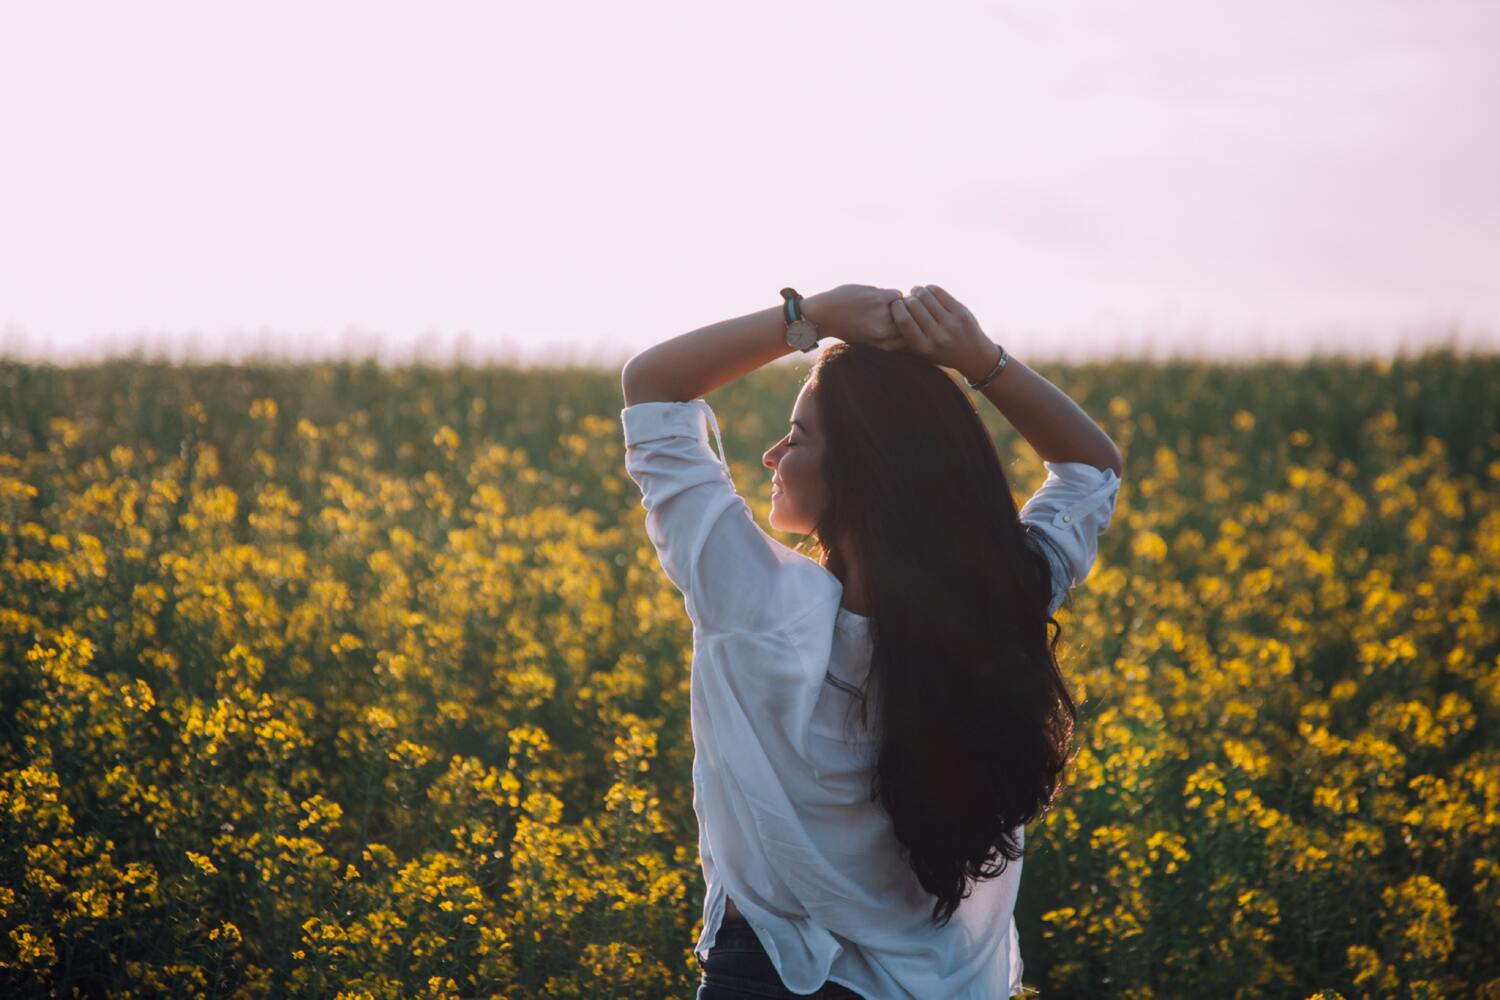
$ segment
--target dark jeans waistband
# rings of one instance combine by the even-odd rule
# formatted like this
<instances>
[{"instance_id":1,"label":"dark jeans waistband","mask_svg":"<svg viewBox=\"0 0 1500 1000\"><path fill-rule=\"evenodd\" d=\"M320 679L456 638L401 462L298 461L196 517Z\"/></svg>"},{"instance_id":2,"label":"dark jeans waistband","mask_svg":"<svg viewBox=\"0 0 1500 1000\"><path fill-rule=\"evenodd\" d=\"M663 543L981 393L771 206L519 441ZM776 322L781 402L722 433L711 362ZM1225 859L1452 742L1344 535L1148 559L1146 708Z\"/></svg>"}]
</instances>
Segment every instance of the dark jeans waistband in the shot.
<instances>
[{"instance_id":1,"label":"dark jeans waistband","mask_svg":"<svg viewBox=\"0 0 1500 1000\"><path fill-rule=\"evenodd\" d=\"M722 918L706 963L700 963L704 967L702 984L695 1000L743 1000L750 997L792 998L796 997L819 998L823 1000L863 1000L860 994L838 983L826 982L814 995L793 994L785 988L751 925L743 917L726 914Z\"/></svg>"},{"instance_id":2,"label":"dark jeans waistband","mask_svg":"<svg viewBox=\"0 0 1500 1000\"><path fill-rule=\"evenodd\" d=\"M714 947L725 945L747 945L753 947L761 947L753 928L743 916L726 913L722 919L714 940Z\"/></svg>"}]
</instances>

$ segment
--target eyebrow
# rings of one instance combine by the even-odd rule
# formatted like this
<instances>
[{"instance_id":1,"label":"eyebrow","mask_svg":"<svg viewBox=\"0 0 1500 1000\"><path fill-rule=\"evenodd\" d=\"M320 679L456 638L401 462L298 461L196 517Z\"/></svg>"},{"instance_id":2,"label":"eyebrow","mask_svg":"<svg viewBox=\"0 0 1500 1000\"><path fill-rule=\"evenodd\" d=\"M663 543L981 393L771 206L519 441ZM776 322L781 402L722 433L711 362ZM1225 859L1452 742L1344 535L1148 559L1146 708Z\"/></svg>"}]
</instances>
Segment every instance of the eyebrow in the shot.
<instances>
[{"instance_id":1,"label":"eyebrow","mask_svg":"<svg viewBox=\"0 0 1500 1000\"><path fill-rule=\"evenodd\" d=\"M790 426L803 430L805 433L809 433L804 424L797 420L794 419L790 421Z\"/></svg>"}]
</instances>

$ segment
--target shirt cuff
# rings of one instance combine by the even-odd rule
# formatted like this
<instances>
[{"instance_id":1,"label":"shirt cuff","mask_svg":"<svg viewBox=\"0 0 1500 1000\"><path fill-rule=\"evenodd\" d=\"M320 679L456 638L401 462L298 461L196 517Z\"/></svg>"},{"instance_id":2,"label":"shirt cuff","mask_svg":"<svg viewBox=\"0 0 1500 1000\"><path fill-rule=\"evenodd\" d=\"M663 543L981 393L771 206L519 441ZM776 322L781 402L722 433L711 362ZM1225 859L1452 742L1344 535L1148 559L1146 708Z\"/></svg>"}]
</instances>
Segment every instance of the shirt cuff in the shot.
<instances>
[{"instance_id":1,"label":"shirt cuff","mask_svg":"<svg viewBox=\"0 0 1500 1000\"><path fill-rule=\"evenodd\" d=\"M708 444L708 430L704 417L702 400L690 401L647 401L624 407L620 415L623 428L625 444L629 446L665 437L680 436L695 438Z\"/></svg>"},{"instance_id":2,"label":"shirt cuff","mask_svg":"<svg viewBox=\"0 0 1500 1000\"><path fill-rule=\"evenodd\" d=\"M1050 516L1050 522L1053 526L1061 528L1067 527L1108 502L1117 494L1121 484L1120 478L1113 469L1097 467L1087 463L1075 462L1044 462L1044 467L1061 481L1084 493L1066 502Z\"/></svg>"}]
</instances>

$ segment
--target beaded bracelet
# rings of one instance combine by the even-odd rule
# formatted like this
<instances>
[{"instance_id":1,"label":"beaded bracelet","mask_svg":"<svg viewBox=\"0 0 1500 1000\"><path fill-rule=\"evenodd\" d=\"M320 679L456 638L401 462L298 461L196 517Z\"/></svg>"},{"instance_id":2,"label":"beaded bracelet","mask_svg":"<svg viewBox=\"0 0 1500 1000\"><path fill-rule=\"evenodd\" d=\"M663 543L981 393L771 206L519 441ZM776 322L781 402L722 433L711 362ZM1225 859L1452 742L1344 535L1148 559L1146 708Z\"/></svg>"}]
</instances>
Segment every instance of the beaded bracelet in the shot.
<instances>
[{"instance_id":1,"label":"beaded bracelet","mask_svg":"<svg viewBox=\"0 0 1500 1000\"><path fill-rule=\"evenodd\" d=\"M971 382L965 377L966 384L972 389L981 389L994 379L1005 366L1008 359L1007 353L1003 345L998 345L1000 348L1000 356L994 369L978 382Z\"/></svg>"}]
</instances>

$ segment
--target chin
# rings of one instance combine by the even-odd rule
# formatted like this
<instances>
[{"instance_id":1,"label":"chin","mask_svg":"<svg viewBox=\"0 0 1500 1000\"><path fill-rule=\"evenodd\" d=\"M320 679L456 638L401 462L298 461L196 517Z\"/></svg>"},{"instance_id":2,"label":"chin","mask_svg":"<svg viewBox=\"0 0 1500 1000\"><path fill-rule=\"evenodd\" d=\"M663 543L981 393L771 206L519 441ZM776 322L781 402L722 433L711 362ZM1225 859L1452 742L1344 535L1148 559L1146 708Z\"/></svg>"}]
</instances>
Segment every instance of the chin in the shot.
<instances>
[{"instance_id":1,"label":"chin","mask_svg":"<svg viewBox=\"0 0 1500 1000\"><path fill-rule=\"evenodd\" d=\"M786 519L785 515L778 511L774 507L768 517L768 522L771 527L779 531L786 531L790 530L785 523Z\"/></svg>"},{"instance_id":2,"label":"chin","mask_svg":"<svg viewBox=\"0 0 1500 1000\"><path fill-rule=\"evenodd\" d=\"M768 519L770 526L776 530L784 533L793 534L802 534L806 531L794 523L789 523L787 519L774 516Z\"/></svg>"}]
</instances>

